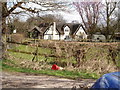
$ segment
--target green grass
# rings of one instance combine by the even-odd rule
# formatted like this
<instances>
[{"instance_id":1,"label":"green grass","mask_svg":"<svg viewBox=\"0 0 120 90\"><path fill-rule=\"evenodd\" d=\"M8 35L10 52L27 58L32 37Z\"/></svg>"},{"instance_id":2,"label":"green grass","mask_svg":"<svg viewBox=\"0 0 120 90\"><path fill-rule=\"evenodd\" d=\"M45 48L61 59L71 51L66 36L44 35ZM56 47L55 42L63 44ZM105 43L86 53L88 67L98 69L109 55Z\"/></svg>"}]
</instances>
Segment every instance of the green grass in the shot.
<instances>
[{"instance_id":1,"label":"green grass","mask_svg":"<svg viewBox=\"0 0 120 90\"><path fill-rule=\"evenodd\" d=\"M15 45L17 46L13 47L13 50L18 50L28 52L35 52L36 51L36 47L34 45L34 47L26 45ZM51 54L51 49L47 48L44 48L38 47L38 53L43 54Z\"/></svg>"},{"instance_id":2,"label":"green grass","mask_svg":"<svg viewBox=\"0 0 120 90\"><path fill-rule=\"evenodd\" d=\"M12 52L10 51L8 52L10 56L14 57L19 59L19 58L28 60L32 60L33 56L32 54L28 54L16 52Z\"/></svg>"},{"instance_id":3,"label":"green grass","mask_svg":"<svg viewBox=\"0 0 120 90\"><path fill-rule=\"evenodd\" d=\"M26 68L23 68L19 67L22 59L22 61L32 60L33 56L32 54L28 54L24 53L14 52L8 51L10 56L13 57L14 57L12 61L11 60L9 61L7 60L3 63L3 70L6 70L18 72L30 73L39 74L44 74L57 76L69 78L75 79L76 78L92 78L96 79L99 78L99 75L97 75L94 73L85 73L91 71L89 70L88 70L84 72L83 73L83 69L82 72L74 71L54 71L49 69L43 70L34 70ZM94 47L84 47L88 49L88 50L85 54L85 59L84 57L83 62L89 61L92 60L107 60L107 58L106 58L109 52L108 53L108 48L103 47L99 47L98 46ZM61 66L65 63L69 62L73 64L76 64L77 63L74 57L71 56L71 58L67 58L69 59L63 57L57 58L51 57L47 57L47 64L49 64L50 65L55 63L56 60L58 64L58 65L63 67L65 66ZM28 46L24 45L15 45L15 47L13 47L13 49L27 52L33 52L35 51L35 47ZM39 47L39 53L43 54L47 54L47 55L51 54L51 51L52 49ZM44 61L46 59L45 56L41 55L42 56L38 56L38 60L40 61ZM120 66L120 58L119 60L120 52L119 55L118 55L116 60L118 61L118 66ZM64 56L66 56L66 52L65 53L63 49L62 54L65 54ZM83 68L86 70L87 67ZM5 63L7 61L9 62ZM54 52L53 54L55 54ZM11 59L10 57L9 59ZM17 65L19 66L16 66Z\"/></svg>"},{"instance_id":4,"label":"green grass","mask_svg":"<svg viewBox=\"0 0 120 90\"><path fill-rule=\"evenodd\" d=\"M15 66L16 67L12 66L11 66L5 63L7 62L12 63L14 62L8 62L11 60L3 60L2 66L3 72L5 70L13 72L19 72L33 74L42 74L56 76L61 77L74 79L78 78L91 79L97 79L101 76L96 75L98 74L92 73L79 72L75 71L65 71L55 70L57 71L49 69L43 70L34 70L26 68L22 68Z\"/></svg>"},{"instance_id":5,"label":"green grass","mask_svg":"<svg viewBox=\"0 0 120 90\"><path fill-rule=\"evenodd\" d=\"M16 52L12 52L10 51L8 52L10 56L14 57L16 59L31 60L32 60L32 59L34 55L32 54L28 54ZM38 56L38 61L44 61L46 59L45 56ZM47 62L50 62L54 60L54 58L52 57L47 57Z\"/></svg>"},{"instance_id":6,"label":"green grass","mask_svg":"<svg viewBox=\"0 0 120 90\"><path fill-rule=\"evenodd\" d=\"M2 61L0 59L0 73L2 70Z\"/></svg>"},{"instance_id":7,"label":"green grass","mask_svg":"<svg viewBox=\"0 0 120 90\"><path fill-rule=\"evenodd\" d=\"M16 62L19 63L20 60L32 60L33 56L32 54L25 54L25 53L20 53L20 52L11 52L11 51L8 51L8 52L10 56L14 57L14 59L18 59L19 61ZM76 63L75 58L73 57L70 60L68 60L64 58L60 58L58 59L59 60L59 62L66 62L67 63L68 61L72 63ZM47 57L47 63L51 63L51 62L54 62L56 59L54 57ZM38 56L38 61L43 61L46 60L45 56ZM21 59L19 60L19 59Z\"/></svg>"}]
</instances>

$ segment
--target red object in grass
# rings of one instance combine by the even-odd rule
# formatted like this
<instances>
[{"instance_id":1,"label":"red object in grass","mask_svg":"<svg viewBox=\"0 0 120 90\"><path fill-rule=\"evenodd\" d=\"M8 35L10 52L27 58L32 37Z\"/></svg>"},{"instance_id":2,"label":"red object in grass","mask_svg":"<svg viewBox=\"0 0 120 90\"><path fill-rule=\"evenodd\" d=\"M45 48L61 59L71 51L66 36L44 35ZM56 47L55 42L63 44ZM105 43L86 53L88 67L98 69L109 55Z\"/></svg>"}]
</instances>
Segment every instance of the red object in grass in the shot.
<instances>
[{"instance_id":1,"label":"red object in grass","mask_svg":"<svg viewBox=\"0 0 120 90\"><path fill-rule=\"evenodd\" d=\"M59 67L55 64L51 66L53 67L50 69L55 70L59 70L61 68Z\"/></svg>"}]
</instances>

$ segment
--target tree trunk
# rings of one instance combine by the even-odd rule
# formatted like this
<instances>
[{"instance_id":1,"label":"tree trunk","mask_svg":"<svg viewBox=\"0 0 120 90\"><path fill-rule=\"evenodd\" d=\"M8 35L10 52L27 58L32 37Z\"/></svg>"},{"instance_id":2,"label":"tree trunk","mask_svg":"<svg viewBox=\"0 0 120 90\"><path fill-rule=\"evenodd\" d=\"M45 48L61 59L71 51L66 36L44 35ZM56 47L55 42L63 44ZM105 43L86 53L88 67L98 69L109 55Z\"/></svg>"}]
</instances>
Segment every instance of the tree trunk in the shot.
<instances>
[{"instance_id":1,"label":"tree trunk","mask_svg":"<svg viewBox=\"0 0 120 90\"><path fill-rule=\"evenodd\" d=\"M8 16L7 11L7 3L5 2L1 3L0 4L3 4L1 5L2 7L2 11L1 9L2 15L2 21L1 19L2 23L2 39L1 37L2 43L2 57L4 60L7 56L6 52L7 54L7 41L6 43L7 37L7 31L6 18Z\"/></svg>"},{"instance_id":2,"label":"tree trunk","mask_svg":"<svg viewBox=\"0 0 120 90\"><path fill-rule=\"evenodd\" d=\"M106 40L109 40L109 35L108 37L109 33L109 21L110 23L109 14L109 3L107 3L106 11L107 19L106 23L107 23L106 31L106 35L104 36L106 36Z\"/></svg>"},{"instance_id":3,"label":"tree trunk","mask_svg":"<svg viewBox=\"0 0 120 90\"><path fill-rule=\"evenodd\" d=\"M2 20L2 58L5 59L7 58L7 31L6 18L3 17Z\"/></svg>"},{"instance_id":4,"label":"tree trunk","mask_svg":"<svg viewBox=\"0 0 120 90\"><path fill-rule=\"evenodd\" d=\"M0 2L0 61L2 58L2 7Z\"/></svg>"}]
</instances>

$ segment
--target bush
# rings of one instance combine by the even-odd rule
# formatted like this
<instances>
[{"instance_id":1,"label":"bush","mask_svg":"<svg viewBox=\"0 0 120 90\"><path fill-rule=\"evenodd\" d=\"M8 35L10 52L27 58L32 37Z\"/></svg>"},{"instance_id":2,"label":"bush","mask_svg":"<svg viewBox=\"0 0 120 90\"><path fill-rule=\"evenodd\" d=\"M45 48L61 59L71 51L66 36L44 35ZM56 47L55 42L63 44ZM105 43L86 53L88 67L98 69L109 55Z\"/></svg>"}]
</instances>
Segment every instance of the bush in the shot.
<instances>
[{"instance_id":1,"label":"bush","mask_svg":"<svg viewBox=\"0 0 120 90\"><path fill-rule=\"evenodd\" d=\"M11 42L19 43L23 43L22 42L25 38L23 34L12 34L11 37Z\"/></svg>"}]
</instances>

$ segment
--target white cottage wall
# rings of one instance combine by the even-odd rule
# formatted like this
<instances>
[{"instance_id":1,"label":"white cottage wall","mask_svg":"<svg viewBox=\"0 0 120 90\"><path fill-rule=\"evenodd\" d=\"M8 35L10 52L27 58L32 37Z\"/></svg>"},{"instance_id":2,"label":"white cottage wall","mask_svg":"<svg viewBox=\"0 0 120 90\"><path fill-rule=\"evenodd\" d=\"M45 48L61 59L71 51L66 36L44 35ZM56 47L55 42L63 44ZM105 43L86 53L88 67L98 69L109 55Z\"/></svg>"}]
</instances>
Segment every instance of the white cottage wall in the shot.
<instances>
[{"instance_id":1,"label":"white cottage wall","mask_svg":"<svg viewBox=\"0 0 120 90\"><path fill-rule=\"evenodd\" d=\"M67 36L70 34L70 28L67 26L65 26L64 29L64 35Z\"/></svg>"},{"instance_id":2,"label":"white cottage wall","mask_svg":"<svg viewBox=\"0 0 120 90\"><path fill-rule=\"evenodd\" d=\"M64 40L65 36L66 35L60 35L60 40Z\"/></svg>"},{"instance_id":3,"label":"white cottage wall","mask_svg":"<svg viewBox=\"0 0 120 90\"><path fill-rule=\"evenodd\" d=\"M59 35L55 35L54 39L53 38L52 39L53 35L44 35L44 39L46 40L59 40L59 38L60 40Z\"/></svg>"},{"instance_id":4,"label":"white cottage wall","mask_svg":"<svg viewBox=\"0 0 120 90\"><path fill-rule=\"evenodd\" d=\"M61 39L63 40L67 37L70 36L70 30L69 26L65 26L64 29L64 35L61 35Z\"/></svg>"},{"instance_id":5,"label":"white cottage wall","mask_svg":"<svg viewBox=\"0 0 120 90\"><path fill-rule=\"evenodd\" d=\"M53 30L54 27L51 25L49 29L45 31L47 32L44 33L44 39L45 39L48 40L46 39L53 40L59 40L60 38L59 39L59 34L57 30Z\"/></svg>"},{"instance_id":6,"label":"white cottage wall","mask_svg":"<svg viewBox=\"0 0 120 90\"><path fill-rule=\"evenodd\" d=\"M85 32L81 26L77 32L76 31L76 36L79 36L77 37L82 36L83 39L87 39L87 35L88 36Z\"/></svg>"}]
</instances>

